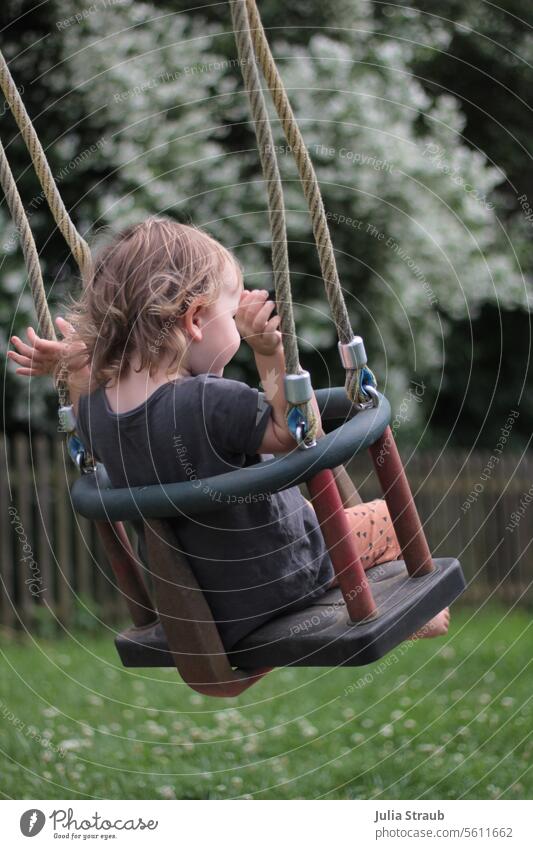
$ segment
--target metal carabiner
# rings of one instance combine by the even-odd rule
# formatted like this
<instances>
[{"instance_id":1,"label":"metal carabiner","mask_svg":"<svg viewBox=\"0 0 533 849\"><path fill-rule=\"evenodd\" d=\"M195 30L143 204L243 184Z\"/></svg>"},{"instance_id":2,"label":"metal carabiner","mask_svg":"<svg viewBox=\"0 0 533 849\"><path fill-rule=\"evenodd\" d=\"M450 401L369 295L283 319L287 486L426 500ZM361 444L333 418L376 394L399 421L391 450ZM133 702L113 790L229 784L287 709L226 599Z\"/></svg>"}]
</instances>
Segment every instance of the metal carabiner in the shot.
<instances>
[{"instance_id":1,"label":"metal carabiner","mask_svg":"<svg viewBox=\"0 0 533 849\"><path fill-rule=\"evenodd\" d=\"M305 436L307 429L305 422L303 421L295 427L295 437L298 444L298 448L305 450L316 446L316 440L312 438L312 441L308 442L305 441Z\"/></svg>"},{"instance_id":2,"label":"metal carabiner","mask_svg":"<svg viewBox=\"0 0 533 849\"><path fill-rule=\"evenodd\" d=\"M380 401L380 397L378 391L373 385L369 384L362 387L364 393L371 396L371 401L364 405L363 409L367 409L373 407L378 408Z\"/></svg>"}]
</instances>

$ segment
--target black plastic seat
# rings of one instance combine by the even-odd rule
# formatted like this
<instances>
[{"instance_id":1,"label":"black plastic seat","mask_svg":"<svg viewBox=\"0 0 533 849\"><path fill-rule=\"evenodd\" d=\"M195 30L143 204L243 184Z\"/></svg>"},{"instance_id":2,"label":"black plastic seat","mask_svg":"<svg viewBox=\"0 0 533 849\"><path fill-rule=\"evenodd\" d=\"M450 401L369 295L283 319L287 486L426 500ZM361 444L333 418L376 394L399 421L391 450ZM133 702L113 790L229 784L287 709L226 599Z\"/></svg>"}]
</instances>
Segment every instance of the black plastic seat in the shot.
<instances>
[{"instance_id":1,"label":"black plastic seat","mask_svg":"<svg viewBox=\"0 0 533 849\"><path fill-rule=\"evenodd\" d=\"M233 666L246 670L267 666L296 666L315 667L338 666L360 666L376 661L402 642L461 594L466 586L458 559L436 558L434 572L421 577L409 578L403 561L393 561L372 567L367 573L378 608L378 617L363 624L350 623L341 591L335 587L307 608L277 617L248 635L227 654ZM120 658L125 667L173 667L175 663L167 645L162 626L158 622L151 626L139 629L131 628L118 635L115 641Z\"/></svg>"},{"instance_id":2,"label":"black plastic seat","mask_svg":"<svg viewBox=\"0 0 533 849\"><path fill-rule=\"evenodd\" d=\"M356 412L342 387L315 392L323 422L342 421L315 446L200 481L190 481L117 489L112 488L102 468L77 480L71 490L74 507L80 514L100 523L106 531L106 550L114 563L113 569L137 625L116 637L118 653L125 667L176 667L183 680L197 692L224 697L237 696L276 666L328 667L359 666L378 660L409 637L460 595L466 586L458 559L450 558L433 559L433 570L418 567L432 562L399 456L394 457L394 441L388 425L391 407L381 394L378 406ZM188 515L199 515L212 508L212 490L237 497L262 492L276 492L305 481L311 484L324 471L334 480L332 470L364 448L370 449L383 492L388 494L393 521L396 514L398 539L411 558L411 572L420 576L410 578L403 560L378 565L366 571L377 608L374 616L356 624L352 592L363 591L363 578L345 593L352 615L351 619L341 590L335 588L307 607L282 614L253 632L226 653L216 624L180 541L176 520ZM110 523L143 518L149 568L155 598L152 602L122 526ZM382 453L389 458L387 466L380 462ZM413 541L418 545L418 553L413 553Z\"/></svg>"}]
</instances>

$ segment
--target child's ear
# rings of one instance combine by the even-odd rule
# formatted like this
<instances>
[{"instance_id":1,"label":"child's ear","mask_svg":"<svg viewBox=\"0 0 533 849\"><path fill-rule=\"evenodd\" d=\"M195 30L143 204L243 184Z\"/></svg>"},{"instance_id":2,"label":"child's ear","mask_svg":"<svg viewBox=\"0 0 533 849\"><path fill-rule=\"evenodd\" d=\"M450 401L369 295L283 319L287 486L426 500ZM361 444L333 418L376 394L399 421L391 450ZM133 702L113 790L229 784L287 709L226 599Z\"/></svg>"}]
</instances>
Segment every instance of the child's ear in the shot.
<instances>
[{"instance_id":1,"label":"child's ear","mask_svg":"<svg viewBox=\"0 0 533 849\"><path fill-rule=\"evenodd\" d=\"M200 313L201 309L201 305L191 305L184 315L183 320L185 329L193 341L202 341L202 332L201 328L202 320Z\"/></svg>"}]
</instances>

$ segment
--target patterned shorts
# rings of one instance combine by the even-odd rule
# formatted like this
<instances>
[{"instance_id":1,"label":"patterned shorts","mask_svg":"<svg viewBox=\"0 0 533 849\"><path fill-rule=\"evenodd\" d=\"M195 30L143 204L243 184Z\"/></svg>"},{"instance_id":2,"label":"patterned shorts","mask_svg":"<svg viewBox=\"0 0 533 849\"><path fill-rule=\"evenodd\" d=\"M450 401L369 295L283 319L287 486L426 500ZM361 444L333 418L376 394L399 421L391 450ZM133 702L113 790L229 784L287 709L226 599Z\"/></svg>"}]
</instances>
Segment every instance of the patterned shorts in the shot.
<instances>
[{"instance_id":1,"label":"patterned shorts","mask_svg":"<svg viewBox=\"0 0 533 849\"><path fill-rule=\"evenodd\" d=\"M347 516L354 533L359 554L363 565L366 569L381 563L402 558L401 550L385 500L381 499L376 499L345 510Z\"/></svg>"},{"instance_id":2,"label":"patterned shorts","mask_svg":"<svg viewBox=\"0 0 533 849\"><path fill-rule=\"evenodd\" d=\"M401 550L385 500L380 499L375 500L357 505L353 507L345 509L345 512L353 531L358 551L363 567L367 569L378 564L402 558ZM332 586L336 584L336 579L333 579Z\"/></svg>"}]
</instances>

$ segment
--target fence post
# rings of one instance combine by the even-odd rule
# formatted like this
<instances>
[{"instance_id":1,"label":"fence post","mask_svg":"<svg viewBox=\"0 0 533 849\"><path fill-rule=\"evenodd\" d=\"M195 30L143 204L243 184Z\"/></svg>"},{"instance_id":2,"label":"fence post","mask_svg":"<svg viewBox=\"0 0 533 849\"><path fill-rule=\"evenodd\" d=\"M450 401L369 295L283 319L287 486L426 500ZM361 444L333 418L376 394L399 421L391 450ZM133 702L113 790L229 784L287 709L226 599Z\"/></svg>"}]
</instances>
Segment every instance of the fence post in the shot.
<instances>
[{"instance_id":1,"label":"fence post","mask_svg":"<svg viewBox=\"0 0 533 849\"><path fill-rule=\"evenodd\" d=\"M15 439L15 490L16 496L13 505L18 515L17 532L15 560L15 575L18 599L19 616L25 629L31 626L33 617L33 597L31 592L34 569L38 569L38 565L35 560L35 542L30 501L31 486L29 473L30 461L29 443L25 434L17 433Z\"/></svg>"},{"instance_id":2,"label":"fence post","mask_svg":"<svg viewBox=\"0 0 533 849\"><path fill-rule=\"evenodd\" d=\"M51 447L50 440L45 435L37 435L34 440L35 450L34 490L38 509L38 526L36 530L38 560L43 582L42 601L49 607L55 610L53 581L54 577L54 571L52 567L52 554L54 542L52 522L51 497L51 459L50 455Z\"/></svg>"},{"instance_id":3,"label":"fence post","mask_svg":"<svg viewBox=\"0 0 533 849\"><path fill-rule=\"evenodd\" d=\"M54 444L55 511L56 515L56 543L55 547L58 570L58 582L57 615L63 625L70 626L72 618L72 592L71 588L72 574L72 567L69 535L70 525L68 511L72 512L70 502L67 478L67 470L63 450L64 444L62 440L56 440Z\"/></svg>"},{"instance_id":4,"label":"fence post","mask_svg":"<svg viewBox=\"0 0 533 849\"><path fill-rule=\"evenodd\" d=\"M8 455L9 443L2 434L0 441L0 448L2 452L0 472L0 509L1 513L0 544L1 606L1 624L12 629L16 623L16 612L14 604L15 576L15 569L13 553L13 533L9 508L13 507L9 492L9 460Z\"/></svg>"}]
</instances>

